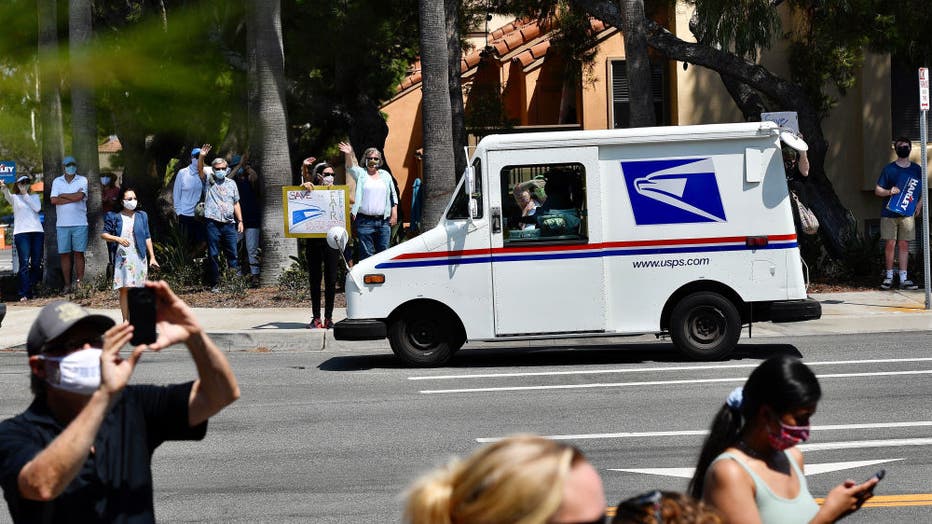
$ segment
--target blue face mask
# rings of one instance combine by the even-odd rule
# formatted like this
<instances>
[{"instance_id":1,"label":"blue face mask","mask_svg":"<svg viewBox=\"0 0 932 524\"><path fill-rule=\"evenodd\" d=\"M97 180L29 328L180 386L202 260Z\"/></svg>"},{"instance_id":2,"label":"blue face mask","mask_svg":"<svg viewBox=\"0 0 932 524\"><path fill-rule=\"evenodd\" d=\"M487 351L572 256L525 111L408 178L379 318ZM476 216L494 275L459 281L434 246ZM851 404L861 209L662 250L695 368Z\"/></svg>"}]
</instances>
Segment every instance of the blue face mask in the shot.
<instances>
[{"instance_id":1,"label":"blue face mask","mask_svg":"<svg viewBox=\"0 0 932 524\"><path fill-rule=\"evenodd\" d=\"M69 175L73 175L77 173L77 167L73 165L70 165L65 167L65 173Z\"/></svg>"},{"instance_id":2,"label":"blue face mask","mask_svg":"<svg viewBox=\"0 0 932 524\"><path fill-rule=\"evenodd\" d=\"M229 172L229 169L223 168L225 169L214 169L213 173L215 177L218 181L222 180L226 177Z\"/></svg>"},{"instance_id":3,"label":"blue face mask","mask_svg":"<svg viewBox=\"0 0 932 524\"><path fill-rule=\"evenodd\" d=\"M111 179L111 177L101 177L101 182L103 185L107 185L110 183Z\"/></svg>"}]
</instances>

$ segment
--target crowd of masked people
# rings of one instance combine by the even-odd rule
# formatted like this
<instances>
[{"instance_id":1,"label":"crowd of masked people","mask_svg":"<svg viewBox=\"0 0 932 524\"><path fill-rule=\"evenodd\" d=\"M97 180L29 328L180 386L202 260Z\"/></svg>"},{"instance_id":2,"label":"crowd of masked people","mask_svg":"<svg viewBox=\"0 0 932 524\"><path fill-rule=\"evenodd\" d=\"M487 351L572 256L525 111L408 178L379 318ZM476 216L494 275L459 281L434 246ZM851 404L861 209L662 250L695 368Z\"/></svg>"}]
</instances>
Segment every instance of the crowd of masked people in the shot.
<instances>
[{"instance_id":1,"label":"crowd of masked people","mask_svg":"<svg viewBox=\"0 0 932 524\"><path fill-rule=\"evenodd\" d=\"M203 259L206 263L204 283L214 291L219 291L221 270L233 270L247 275L253 288L259 286L261 212L259 197L259 175L249 161L249 154L211 155L212 145L206 144L191 150L172 181L172 203L178 229L190 260ZM101 176L102 209L105 213L102 239L107 242L109 257L108 273L120 295L121 310L126 319L128 289L143 286L150 270L160 268L153 247L148 215L138 207L140 197L134 189L108 173ZM354 189L350 195L353 243L344 255L349 264L387 249L394 227L399 221L399 189L395 178L385 169L381 152L376 148L367 148L359 159L349 142L341 142L338 147L344 155L347 177L352 179ZM66 294L83 283L88 232L87 212L88 179L81 174L75 157L67 156L63 162L63 174L54 179L50 195L56 210L56 239ZM29 177L24 175L15 181L11 191L4 183L0 185L14 212L14 237L19 259L19 298L24 302L34 297L42 272L44 237L40 216L41 206L39 195L32 191ZM323 238L301 240L300 248L307 262L313 309L307 328L331 328L338 270L341 263L340 252L329 247ZM301 184L307 191L334 186L335 180L334 165L311 156L301 163ZM239 262L240 245L245 253L246 265ZM324 298L323 312L321 306L322 286Z\"/></svg>"}]
</instances>

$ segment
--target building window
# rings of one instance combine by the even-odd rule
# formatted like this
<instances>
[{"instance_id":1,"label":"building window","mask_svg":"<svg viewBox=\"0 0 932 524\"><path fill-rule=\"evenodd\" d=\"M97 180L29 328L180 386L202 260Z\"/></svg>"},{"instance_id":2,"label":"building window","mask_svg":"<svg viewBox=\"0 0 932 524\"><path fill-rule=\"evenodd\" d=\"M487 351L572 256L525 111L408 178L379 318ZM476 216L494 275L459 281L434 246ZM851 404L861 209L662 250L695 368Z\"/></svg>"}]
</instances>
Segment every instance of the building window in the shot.
<instances>
[{"instance_id":1,"label":"building window","mask_svg":"<svg viewBox=\"0 0 932 524\"><path fill-rule=\"evenodd\" d=\"M612 90L611 94L612 128L630 128L630 98L626 64L626 60L609 60ZM651 72L651 90L654 103L656 125L669 125L670 119L667 84L665 80L665 64L652 62L650 66Z\"/></svg>"},{"instance_id":2,"label":"building window","mask_svg":"<svg viewBox=\"0 0 932 524\"><path fill-rule=\"evenodd\" d=\"M502 169L500 178L501 182L505 245L527 244L544 242L573 243L584 243L588 242L585 169L581 163L560 163L511 166Z\"/></svg>"},{"instance_id":3,"label":"building window","mask_svg":"<svg viewBox=\"0 0 932 524\"><path fill-rule=\"evenodd\" d=\"M915 141L920 141L920 120L919 101L918 68L912 66L906 61L893 56L891 60L891 90L892 132L891 141L900 136L906 136Z\"/></svg>"}]
</instances>

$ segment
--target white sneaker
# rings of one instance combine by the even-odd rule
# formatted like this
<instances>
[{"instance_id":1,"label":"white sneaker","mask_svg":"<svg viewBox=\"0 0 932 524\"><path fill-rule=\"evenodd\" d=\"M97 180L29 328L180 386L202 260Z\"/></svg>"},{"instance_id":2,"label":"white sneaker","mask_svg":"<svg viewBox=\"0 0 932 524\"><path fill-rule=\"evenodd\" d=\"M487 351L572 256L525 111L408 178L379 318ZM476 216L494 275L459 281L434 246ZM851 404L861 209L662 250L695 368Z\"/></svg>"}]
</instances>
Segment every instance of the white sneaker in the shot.
<instances>
[{"instance_id":1,"label":"white sneaker","mask_svg":"<svg viewBox=\"0 0 932 524\"><path fill-rule=\"evenodd\" d=\"M914 290L918 289L919 286L910 280L908 278L907 280L901 281L899 284L899 289L902 290Z\"/></svg>"},{"instance_id":2,"label":"white sneaker","mask_svg":"<svg viewBox=\"0 0 932 524\"><path fill-rule=\"evenodd\" d=\"M892 288L893 282L893 281L892 277L886 277L882 282L880 286L880 288L884 290L888 290Z\"/></svg>"}]
</instances>

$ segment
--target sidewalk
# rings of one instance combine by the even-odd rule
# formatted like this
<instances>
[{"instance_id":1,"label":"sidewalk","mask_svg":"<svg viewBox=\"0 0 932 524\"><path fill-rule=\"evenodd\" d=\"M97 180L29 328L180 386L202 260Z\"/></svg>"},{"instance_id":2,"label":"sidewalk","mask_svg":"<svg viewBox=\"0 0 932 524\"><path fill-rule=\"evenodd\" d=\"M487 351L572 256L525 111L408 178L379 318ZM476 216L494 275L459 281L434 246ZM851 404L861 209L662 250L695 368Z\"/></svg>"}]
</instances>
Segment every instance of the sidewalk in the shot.
<instances>
[{"instance_id":1,"label":"sidewalk","mask_svg":"<svg viewBox=\"0 0 932 524\"><path fill-rule=\"evenodd\" d=\"M753 324L753 338L792 336L932 330L932 312L924 309L924 291L877 291L812 294L822 305L822 318L816 321L780 324L766 322ZM333 340L332 330L306 329L310 314L307 308L248 309L227 308L195 308L195 312L207 331L223 350L230 351L279 351L370 350L387 347L387 341L344 342ZM8 311L0 330L0 350L24 350L28 331L40 308L8 303ZM118 321L121 317L118 309L91 311L105 314ZM334 322L345 318L345 309L334 309Z\"/></svg>"}]
</instances>

